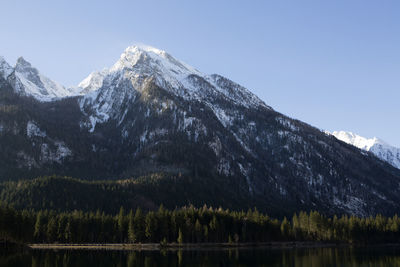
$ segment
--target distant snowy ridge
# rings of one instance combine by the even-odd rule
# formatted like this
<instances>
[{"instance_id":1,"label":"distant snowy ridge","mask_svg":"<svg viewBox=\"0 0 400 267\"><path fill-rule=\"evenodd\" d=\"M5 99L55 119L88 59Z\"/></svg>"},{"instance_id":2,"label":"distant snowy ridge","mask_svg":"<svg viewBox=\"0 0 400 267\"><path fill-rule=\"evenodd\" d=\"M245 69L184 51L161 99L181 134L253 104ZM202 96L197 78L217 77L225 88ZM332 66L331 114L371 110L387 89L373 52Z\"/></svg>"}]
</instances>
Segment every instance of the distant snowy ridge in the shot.
<instances>
[{"instance_id":1,"label":"distant snowy ridge","mask_svg":"<svg viewBox=\"0 0 400 267\"><path fill-rule=\"evenodd\" d=\"M53 81L42 74L28 62L24 58L20 57L17 61L15 67L11 67L4 59L5 58L0 57L0 76L9 81L12 86L17 93L22 95L31 96L38 100L42 102L52 101L57 99L74 95L74 92Z\"/></svg>"},{"instance_id":2,"label":"distant snowy ridge","mask_svg":"<svg viewBox=\"0 0 400 267\"><path fill-rule=\"evenodd\" d=\"M342 141L355 146L363 150L371 152L379 158L387 162L393 166L400 169L400 149L390 145L383 141L375 137L369 139L358 135L351 132L341 131L335 131L331 134L338 139Z\"/></svg>"}]
</instances>

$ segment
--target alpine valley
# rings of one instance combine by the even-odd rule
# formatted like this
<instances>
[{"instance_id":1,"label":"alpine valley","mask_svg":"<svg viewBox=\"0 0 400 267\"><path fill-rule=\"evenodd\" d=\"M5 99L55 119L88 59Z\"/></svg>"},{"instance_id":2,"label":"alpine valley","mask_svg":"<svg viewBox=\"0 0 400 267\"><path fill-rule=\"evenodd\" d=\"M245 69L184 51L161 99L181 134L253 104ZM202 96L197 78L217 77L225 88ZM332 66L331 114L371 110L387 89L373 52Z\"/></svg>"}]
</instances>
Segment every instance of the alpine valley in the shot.
<instances>
[{"instance_id":1,"label":"alpine valley","mask_svg":"<svg viewBox=\"0 0 400 267\"><path fill-rule=\"evenodd\" d=\"M140 206L146 209L155 209L161 204L171 208L192 204L196 206L209 205L237 210L255 207L274 216L290 215L299 210L316 210L325 214L350 214L365 216L379 213L389 215L400 212L400 170L370 153L339 140L335 137L305 123L288 117L274 110L247 89L220 75L207 75L176 59L164 51L145 46L133 46L127 48L111 68L92 73L76 87L66 88L43 75L21 57L13 68L4 59L0 59L0 200L17 208L69 210L77 209L94 211L98 209L113 213L121 206L128 208Z\"/></svg>"}]
</instances>

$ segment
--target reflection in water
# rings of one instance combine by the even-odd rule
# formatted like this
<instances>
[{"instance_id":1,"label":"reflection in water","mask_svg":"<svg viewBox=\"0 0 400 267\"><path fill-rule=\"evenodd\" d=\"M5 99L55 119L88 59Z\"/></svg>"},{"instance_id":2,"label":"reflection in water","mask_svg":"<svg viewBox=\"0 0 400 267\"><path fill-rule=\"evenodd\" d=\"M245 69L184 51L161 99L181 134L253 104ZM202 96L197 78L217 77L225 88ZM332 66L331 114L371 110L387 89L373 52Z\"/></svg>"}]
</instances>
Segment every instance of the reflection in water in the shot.
<instances>
[{"instance_id":1,"label":"reflection in water","mask_svg":"<svg viewBox=\"0 0 400 267\"><path fill-rule=\"evenodd\" d=\"M6 266L19 267L64 267L109 266L124 267L143 266L147 267L154 266L288 266L292 267L349 266L400 266L400 248L389 247L385 248L327 248L305 249L240 249L218 250L190 250L168 251L99 251L77 250L71 251L61 250L57 251L51 250L37 250L19 254L0 253L0 267Z\"/></svg>"}]
</instances>

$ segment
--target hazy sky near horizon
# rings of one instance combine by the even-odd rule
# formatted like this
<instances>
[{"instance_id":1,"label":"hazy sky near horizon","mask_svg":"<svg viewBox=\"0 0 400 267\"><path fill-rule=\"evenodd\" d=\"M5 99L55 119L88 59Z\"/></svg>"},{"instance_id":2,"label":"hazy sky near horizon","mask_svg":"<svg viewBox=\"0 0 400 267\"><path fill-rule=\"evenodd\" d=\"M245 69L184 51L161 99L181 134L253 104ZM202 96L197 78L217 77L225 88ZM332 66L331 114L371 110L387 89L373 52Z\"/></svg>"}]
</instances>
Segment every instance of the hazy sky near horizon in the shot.
<instances>
[{"instance_id":1,"label":"hazy sky near horizon","mask_svg":"<svg viewBox=\"0 0 400 267\"><path fill-rule=\"evenodd\" d=\"M376 136L400 148L400 1L337 0L333 1L223 1L173 1L124 1L120 0L108 1L16 1L1 1L0 32L0 54L13 66L18 57L22 56L50 78L67 86L76 85L92 71L111 66L127 46L137 43L147 44L167 51L172 55L205 73L219 73L245 86L278 111L322 129L331 131L340 130L352 131L366 137Z\"/></svg>"}]
</instances>

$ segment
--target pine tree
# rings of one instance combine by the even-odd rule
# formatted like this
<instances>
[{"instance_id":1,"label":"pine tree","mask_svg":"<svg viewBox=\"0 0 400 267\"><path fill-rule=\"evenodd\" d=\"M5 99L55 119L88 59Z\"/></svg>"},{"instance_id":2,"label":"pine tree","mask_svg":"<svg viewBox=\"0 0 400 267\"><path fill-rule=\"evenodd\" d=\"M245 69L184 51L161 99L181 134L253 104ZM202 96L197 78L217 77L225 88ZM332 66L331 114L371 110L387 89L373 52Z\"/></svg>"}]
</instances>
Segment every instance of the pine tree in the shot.
<instances>
[{"instance_id":1,"label":"pine tree","mask_svg":"<svg viewBox=\"0 0 400 267\"><path fill-rule=\"evenodd\" d=\"M204 241L207 242L208 242L208 237L209 233L208 226L206 225L204 225L203 229L204 227L204 235L203 233L204 237Z\"/></svg>"},{"instance_id":2,"label":"pine tree","mask_svg":"<svg viewBox=\"0 0 400 267\"><path fill-rule=\"evenodd\" d=\"M231 244L233 243L233 241L231 236L229 233L228 238L228 243Z\"/></svg>"},{"instance_id":3,"label":"pine tree","mask_svg":"<svg viewBox=\"0 0 400 267\"><path fill-rule=\"evenodd\" d=\"M289 238L290 225L286 217L284 217L284 219L282 221L280 226L281 234L284 240L290 239Z\"/></svg>"},{"instance_id":4,"label":"pine tree","mask_svg":"<svg viewBox=\"0 0 400 267\"><path fill-rule=\"evenodd\" d=\"M156 235L157 231L157 226L158 228L156 217L154 212L148 212L145 218L145 234L149 242L153 242L156 241L157 237Z\"/></svg>"},{"instance_id":5,"label":"pine tree","mask_svg":"<svg viewBox=\"0 0 400 267\"><path fill-rule=\"evenodd\" d=\"M135 232L133 211L131 210L128 216L129 223L128 224L128 238L129 242L130 242L134 243L136 240L136 236Z\"/></svg>"},{"instance_id":6,"label":"pine tree","mask_svg":"<svg viewBox=\"0 0 400 267\"><path fill-rule=\"evenodd\" d=\"M36 241L43 241L42 237L43 237L44 220L43 213L42 211L39 211L36 216L36 221L34 229L34 237Z\"/></svg>"},{"instance_id":7,"label":"pine tree","mask_svg":"<svg viewBox=\"0 0 400 267\"><path fill-rule=\"evenodd\" d=\"M195 241L199 243L200 242L202 242L202 227L198 219L197 218L195 225L195 231L196 239Z\"/></svg>"},{"instance_id":8,"label":"pine tree","mask_svg":"<svg viewBox=\"0 0 400 267\"><path fill-rule=\"evenodd\" d=\"M179 244L183 244L183 236L181 228L179 228L177 241Z\"/></svg>"},{"instance_id":9,"label":"pine tree","mask_svg":"<svg viewBox=\"0 0 400 267\"><path fill-rule=\"evenodd\" d=\"M123 242L124 238L125 228L124 211L124 209L121 205L120 210L118 216L118 229L120 236L120 241Z\"/></svg>"},{"instance_id":10,"label":"pine tree","mask_svg":"<svg viewBox=\"0 0 400 267\"><path fill-rule=\"evenodd\" d=\"M140 207L136 209L136 210L134 218L134 230L137 242L141 242L144 241L144 220L142 211L141 211Z\"/></svg>"},{"instance_id":11,"label":"pine tree","mask_svg":"<svg viewBox=\"0 0 400 267\"><path fill-rule=\"evenodd\" d=\"M47 226L46 236L47 238L47 242L52 242L56 240L57 229L57 225L56 218L55 216L51 216L48 221Z\"/></svg>"},{"instance_id":12,"label":"pine tree","mask_svg":"<svg viewBox=\"0 0 400 267\"><path fill-rule=\"evenodd\" d=\"M296 240L300 240L302 238L301 235L301 230L299 220L297 214L295 213L292 218L292 230L293 236L295 239Z\"/></svg>"},{"instance_id":13,"label":"pine tree","mask_svg":"<svg viewBox=\"0 0 400 267\"><path fill-rule=\"evenodd\" d=\"M72 239L71 224L69 217L68 220L66 224L64 233L64 237L66 241L66 242L70 243L74 240Z\"/></svg>"}]
</instances>

